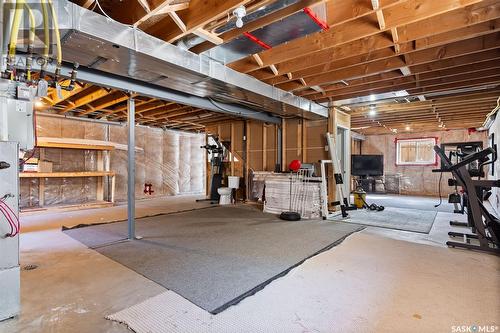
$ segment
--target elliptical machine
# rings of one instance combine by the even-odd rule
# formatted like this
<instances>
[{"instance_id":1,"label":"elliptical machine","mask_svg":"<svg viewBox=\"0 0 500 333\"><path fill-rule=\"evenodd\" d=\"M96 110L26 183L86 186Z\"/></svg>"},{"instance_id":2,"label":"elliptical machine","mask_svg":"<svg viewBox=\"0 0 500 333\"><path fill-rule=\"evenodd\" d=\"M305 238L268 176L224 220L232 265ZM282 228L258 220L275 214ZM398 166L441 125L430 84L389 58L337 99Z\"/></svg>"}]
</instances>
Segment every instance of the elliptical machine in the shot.
<instances>
[{"instance_id":1,"label":"elliptical machine","mask_svg":"<svg viewBox=\"0 0 500 333\"><path fill-rule=\"evenodd\" d=\"M473 180L468 169L469 165L477 163L484 165L492 163L487 156L491 155L496 158L496 146L493 148L487 148L477 152L468 155L454 165L443 149L436 145L433 150L439 155L444 167L433 171L438 172L451 172L453 175L458 186L462 187L467 196L467 208L468 220L473 233L466 233L448 232L449 237L462 237L464 242L450 241L446 243L449 247L456 247L483 251L496 254L500 254L500 220L491 214L483 204L483 188L496 187L500 187L500 180Z\"/></svg>"}]
</instances>

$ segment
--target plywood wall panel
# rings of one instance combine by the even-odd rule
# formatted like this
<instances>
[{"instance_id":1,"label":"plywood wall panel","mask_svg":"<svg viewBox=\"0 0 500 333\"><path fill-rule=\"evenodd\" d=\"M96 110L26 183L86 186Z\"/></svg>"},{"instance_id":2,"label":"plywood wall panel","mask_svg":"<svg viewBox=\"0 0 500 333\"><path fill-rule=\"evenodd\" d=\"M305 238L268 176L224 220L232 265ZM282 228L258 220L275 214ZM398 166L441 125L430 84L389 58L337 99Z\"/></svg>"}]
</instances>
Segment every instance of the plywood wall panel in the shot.
<instances>
[{"instance_id":1,"label":"plywood wall panel","mask_svg":"<svg viewBox=\"0 0 500 333\"><path fill-rule=\"evenodd\" d=\"M297 119L288 119L284 122L286 122L285 129L284 147L285 153L284 165L287 169L287 167L291 161L297 159L302 160L302 125L301 120Z\"/></svg>"},{"instance_id":2,"label":"plywood wall panel","mask_svg":"<svg viewBox=\"0 0 500 333\"><path fill-rule=\"evenodd\" d=\"M231 141L231 124L229 123L223 123L219 125L218 126L217 132L219 135L219 139L222 141Z\"/></svg>"},{"instance_id":3,"label":"plywood wall panel","mask_svg":"<svg viewBox=\"0 0 500 333\"><path fill-rule=\"evenodd\" d=\"M325 151L326 142L325 139L325 135L327 132L327 125L328 125L326 120L321 120L317 121L306 121L305 126L307 138L307 155L304 163L316 163L322 159L329 159L327 151Z\"/></svg>"},{"instance_id":4,"label":"plywood wall panel","mask_svg":"<svg viewBox=\"0 0 500 333\"><path fill-rule=\"evenodd\" d=\"M264 125L266 136L265 134L266 139L265 152L265 157L264 171L274 171L275 169L277 153L277 129L276 125Z\"/></svg>"},{"instance_id":5,"label":"plywood wall panel","mask_svg":"<svg viewBox=\"0 0 500 333\"><path fill-rule=\"evenodd\" d=\"M242 154L244 145L243 136L244 138L244 123L241 121L236 122L232 123L233 127L234 137L234 142L231 143L234 148L237 153Z\"/></svg>"}]
</instances>

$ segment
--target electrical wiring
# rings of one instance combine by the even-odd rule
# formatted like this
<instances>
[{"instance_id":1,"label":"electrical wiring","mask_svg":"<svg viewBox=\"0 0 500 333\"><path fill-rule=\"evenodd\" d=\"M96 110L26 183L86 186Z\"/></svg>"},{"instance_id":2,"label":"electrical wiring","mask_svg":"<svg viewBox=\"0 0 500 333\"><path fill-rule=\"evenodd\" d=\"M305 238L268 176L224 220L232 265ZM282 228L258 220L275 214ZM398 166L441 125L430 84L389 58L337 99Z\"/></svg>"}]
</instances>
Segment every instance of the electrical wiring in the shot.
<instances>
[{"instance_id":1,"label":"electrical wiring","mask_svg":"<svg viewBox=\"0 0 500 333\"><path fill-rule=\"evenodd\" d=\"M5 203L4 199L0 200L0 210L2 213L6 218L9 223L11 228L11 233L7 236L12 237L16 236L19 232L20 229L19 220L17 216L9 206ZM15 218L16 222L13 222Z\"/></svg>"},{"instance_id":2,"label":"electrical wiring","mask_svg":"<svg viewBox=\"0 0 500 333\"><path fill-rule=\"evenodd\" d=\"M14 225L10 217L10 216L6 210L1 206L0 207L0 211L4 216L9 224L10 230L10 232L5 236L10 237L13 233L14 235Z\"/></svg>"},{"instance_id":3,"label":"electrical wiring","mask_svg":"<svg viewBox=\"0 0 500 333\"><path fill-rule=\"evenodd\" d=\"M127 24L122 23L116 20L111 17L104 11L99 2L99 0L95 0L95 3L104 16L113 21L124 25L132 28L136 28L133 25Z\"/></svg>"},{"instance_id":4,"label":"electrical wiring","mask_svg":"<svg viewBox=\"0 0 500 333\"><path fill-rule=\"evenodd\" d=\"M13 214L9 217L11 217L11 220L15 228L15 233L10 236L13 237L19 234L20 228L20 222L18 217L11 208L4 200L0 200L0 207L3 207L5 210L5 208L11 213L7 215ZM15 218L15 223L14 221Z\"/></svg>"},{"instance_id":5,"label":"electrical wiring","mask_svg":"<svg viewBox=\"0 0 500 333\"><path fill-rule=\"evenodd\" d=\"M29 159L33 158L33 157L35 154L37 149L35 148L31 151L33 152L29 155L30 156L24 159L19 163L19 167L22 167Z\"/></svg>"}]
</instances>

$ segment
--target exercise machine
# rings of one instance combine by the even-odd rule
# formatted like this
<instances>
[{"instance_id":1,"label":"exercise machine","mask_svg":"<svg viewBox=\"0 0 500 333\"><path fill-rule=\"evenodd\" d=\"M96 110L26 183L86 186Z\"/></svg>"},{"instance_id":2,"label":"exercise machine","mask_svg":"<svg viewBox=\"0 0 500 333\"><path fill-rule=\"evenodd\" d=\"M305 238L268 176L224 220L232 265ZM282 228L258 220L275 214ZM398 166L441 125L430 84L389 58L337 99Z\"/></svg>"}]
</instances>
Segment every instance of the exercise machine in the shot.
<instances>
[{"instance_id":1,"label":"exercise machine","mask_svg":"<svg viewBox=\"0 0 500 333\"><path fill-rule=\"evenodd\" d=\"M224 165L223 167L224 157L224 148L217 135L209 135L209 139L213 144L209 144L199 147L206 150L209 155L211 168L210 179L210 190L208 198L204 199L200 199L196 200L197 202L204 201L209 201L213 204L218 203L220 196L217 190L222 186L223 174Z\"/></svg>"},{"instance_id":2,"label":"exercise machine","mask_svg":"<svg viewBox=\"0 0 500 333\"><path fill-rule=\"evenodd\" d=\"M452 163L458 163L471 154L481 151L483 147L483 142L479 141L473 142L443 143L440 147L449 154L447 155L449 159ZM448 199L448 203L454 204L454 213L461 214L465 214L468 204L468 196L466 192L458 189L458 183L454 177L448 180L448 186L455 188L454 192L449 194ZM496 162L496 152L491 160L486 159L475 161L467 165L467 170L471 177L477 177L478 180L485 176L484 169L486 165ZM461 227L470 227L474 233L475 229L471 216L467 215L468 222L450 221L450 226ZM476 188L479 195L483 196L483 200L487 200L487 198L491 193L491 188L485 187L478 188ZM441 168L445 168L443 160L441 162Z\"/></svg>"},{"instance_id":3,"label":"exercise machine","mask_svg":"<svg viewBox=\"0 0 500 333\"><path fill-rule=\"evenodd\" d=\"M492 148L491 147L469 154L458 162L454 164L446 154L444 149L436 145L434 149L442 161L442 165L441 169L433 170L435 172L451 172L455 180L457 185L462 187L467 196L467 213L472 233L467 233L449 232L449 237L462 237L464 242L448 241L446 244L451 247L463 248L483 251L498 254L500 254L500 221L487 210L483 203L483 188L500 187L500 180L473 180L469 171L470 165L476 165L480 168L485 165L491 163L489 156L491 155L494 159L496 155L496 146Z\"/></svg>"}]
</instances>

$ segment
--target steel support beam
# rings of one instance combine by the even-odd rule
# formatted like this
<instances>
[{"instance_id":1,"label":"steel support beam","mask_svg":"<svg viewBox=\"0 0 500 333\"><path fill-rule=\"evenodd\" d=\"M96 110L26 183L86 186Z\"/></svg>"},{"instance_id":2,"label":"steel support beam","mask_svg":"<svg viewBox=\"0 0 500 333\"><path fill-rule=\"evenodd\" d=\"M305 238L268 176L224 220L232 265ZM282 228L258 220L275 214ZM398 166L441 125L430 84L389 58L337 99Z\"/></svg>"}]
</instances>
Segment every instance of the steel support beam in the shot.
<instances>
[{"instance_id":1,"label":"steel support beam","mask_svg":"<svg viewBox=\"0 0 500 333\"><path fill-rule=\"evenodd\" d=\"M249 119L252 119L268 123L277 124L281 124L281 118L277 117L265 112L258 111L238 105L225 103L202 97L187 94L177 91L157 86L144 82L88 68L80 67L78 70L78 81L93 84L104 87L133 92L145 96L174 102L216 112ZM62 72L62 76L69 77L73 66L67 65L63 65Z\"/></svg>"},{"instance_id":2,"label":"steel support beam","mask_svg":"<svg viewBox=\"0 0 500 333\"><path fill-rule=\"evenodd\" d=\"M127 103L128 123L128 168L127 205L128 234L128 239L132 240L136 238L135 229L135 100L130 97Z\"/></svg>"}]
</instances>

